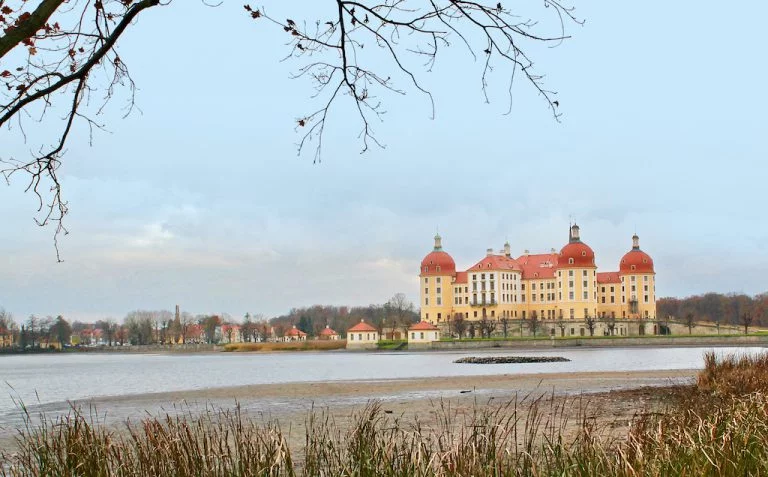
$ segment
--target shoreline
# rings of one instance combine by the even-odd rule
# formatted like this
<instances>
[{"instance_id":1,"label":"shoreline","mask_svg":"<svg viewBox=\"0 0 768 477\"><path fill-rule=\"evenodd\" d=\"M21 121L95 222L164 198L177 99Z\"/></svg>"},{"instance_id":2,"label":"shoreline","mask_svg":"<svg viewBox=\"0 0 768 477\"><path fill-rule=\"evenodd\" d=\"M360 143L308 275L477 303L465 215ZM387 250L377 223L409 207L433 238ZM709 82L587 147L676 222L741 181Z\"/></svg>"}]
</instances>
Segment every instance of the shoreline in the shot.
<instances>
[{"instance_id":1,"label":"shoreline","mask_svg":"<svg viewBox=\"0 0 768 477\"><path fill-rule=\"evenodd\" d=\"M417 401L419 393L434 392L449 395L468 394L480 392L497 394L543 391L559 394L571 394L575 393L592 394L618 389L630 389L651 386L675 385L692 381L698 372L698 368L677 370L643 371L615 371L560 373L470 375L447 377L320 381L245 385L187 390L99 397L72 401L74 405L105 405L130 403L136 405L180 402L230 400L234 402L267 399L307 399L319 401L342 398L364 398L371 400L383 397L394 397L407 400L411 394Z\"/></svg>"},{"instance_id":2,"label":"shoreline","mask_svg":"<svg viewBox=\"0 0 768 477\"><path fill-rule=\"evenodd\" d=\"M383 349L317 349L253 350L225 350L223 345L198 345L187 347L168 347L155 345L122 347L122 346L90 348L79 350L65 350L15 351L9 352L0 350L0 359L4 356L77 355L134 354L185 355L216 354L262 354L307 353L319 352L326 353L393 353L477 351L496 351L500 350L527 351L566 349L576 348L580 349L623 348L642 349L646 348L673 347L687 348L694 347L768 347L768 335L687 336L683 335L668 336L636 337L608 337L514 339L504 340L500 339L478 340L444 341L433 342L430 347L405 348L401 350Z\"/></svg>"}]
</instances>

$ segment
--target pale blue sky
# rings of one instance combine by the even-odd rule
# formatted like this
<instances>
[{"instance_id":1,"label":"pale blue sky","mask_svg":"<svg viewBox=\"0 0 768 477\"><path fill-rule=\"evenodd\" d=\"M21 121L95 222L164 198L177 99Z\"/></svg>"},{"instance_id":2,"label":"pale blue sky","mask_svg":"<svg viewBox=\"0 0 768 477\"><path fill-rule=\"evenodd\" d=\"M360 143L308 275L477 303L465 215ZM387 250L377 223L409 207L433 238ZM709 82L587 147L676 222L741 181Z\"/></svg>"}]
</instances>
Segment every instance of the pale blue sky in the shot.
<instances>
[{"instance_id":1,"label":"pale blue sky","mask_svg":"<svg viewBox=\"0 0 768 477\"><path fill-rule=\"evenodd\" d=\"M34 199L21 193L21 181L0 189L0 304L20 317L63 313L74 320L123 315L135 308L171 308L177 303L191 312L280 313L295 305L380 303L398 291L417 296L418 261L430 250L436 226L459 267L467 267L508 238L515 254L563 247L570 215L574 216L602 271L615 270L636 229L643 247L656 261L658 295L685 295L709 291L757 293L768 290L768 223L765 219L767 72L763 56L766 2L748 1L709 6L691 2L576 2L586 25L569 29L574 37L559 48L537 51L537 66L558 93L564 115L560 124L553 121L541 99L520 83L511 115L506 117L505 76L492 79L493 102L485 105L479 86L480 65L458 49L440 59L434 72L421 75L436 97L437 116L431 121L429 104L418 94L385 97L388 113L376 133L388 147L359 155L358 126L341 106L330 121L322 164L295 155L294 119L311 110L309 83L287 80L298 63L278 62L286 53L281 32L246 18L241 4L228 1L215 10L196 2L181 1L146 13L124 39L121 53L139 87L137 112L123 120L117 102L105 118L111 133L96 133L91 147L85 129L75 131L62 173L71 210L67 225L72 233L60 242L64 263L56 264L50 230L33 225ZM281 18L281 2L267 2L270 11Z\"/></svg>"}]
</instances>

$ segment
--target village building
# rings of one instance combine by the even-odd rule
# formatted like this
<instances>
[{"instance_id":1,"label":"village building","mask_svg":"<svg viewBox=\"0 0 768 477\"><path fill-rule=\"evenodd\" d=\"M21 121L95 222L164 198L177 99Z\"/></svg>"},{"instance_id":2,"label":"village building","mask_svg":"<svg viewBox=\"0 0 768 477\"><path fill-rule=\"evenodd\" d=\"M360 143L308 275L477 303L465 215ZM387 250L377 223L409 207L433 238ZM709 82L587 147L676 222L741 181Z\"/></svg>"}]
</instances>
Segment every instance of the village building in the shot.
<instances>
[{"instance_id":1,"label":"village building","mask_svg":"<svg viewBox=\"0 0 768 477\"><path fill-rule=\"evenodd\" d=\"M329 327L329 325L325 325L327 326L319 333L319 339L322 340L339 340L339 336L337 332Z\"/></svg>"},{"instance_id":2,"label":"village building","mask_svg":"<svg viewBox=\"0 0 768 477\"><path fill-rule=\"evenodd\" d=\"M638 235L632 236L632 247L618 262L618 271L598 272L593 249L581 240L579 226L574 224L570 227L568 241L558 254L553 248L549 253L531 254L527 250L517 258L512 256L510 243L506 243L500 252L488 249L485 257L463 271L458 270L452 257L443 250L440 235L435 236L434 249L422 259L419 273L421 320L437 325L445 333L451 333L451 322L459 318L469 323L483 320L495 322L517 323L530 334L557 336L622 335L660 334L660 328L656 320L655 270L652 258L640 248Z\"/></svg>"},{"instance_id":3,"label":"village building","mask_svg":"<svg viewBox=\"0 0 768 477\"><path fill-rule=\"evenodd\" d=\"M407 336L409 349L421 347L430 347L432 342L440 340L440 329L434 324L425 321L421 321L414 324L409 327Z\"/></svg>"},{"instance_id":4,"label":"village building","mask_svg":"<svg viewBox=\"0 0 768 477\"><path fill-rule=\"evenodd\" d=\"M380 338L378 330L373 326L361 319L360 323L356 324L347 330L347 340L346 349L375 349Z\"/></svg>"},{"instance_id":5,"label":"village building","mask_svg":"<svg viewBox=\"0 0 768 477\"><path fill-rule=\"evenodd\" d=\"M307 339L307 334L299 329L294 325L284 334L283 341L287 342L306 341Z\"/></svg>"}]
</instances>

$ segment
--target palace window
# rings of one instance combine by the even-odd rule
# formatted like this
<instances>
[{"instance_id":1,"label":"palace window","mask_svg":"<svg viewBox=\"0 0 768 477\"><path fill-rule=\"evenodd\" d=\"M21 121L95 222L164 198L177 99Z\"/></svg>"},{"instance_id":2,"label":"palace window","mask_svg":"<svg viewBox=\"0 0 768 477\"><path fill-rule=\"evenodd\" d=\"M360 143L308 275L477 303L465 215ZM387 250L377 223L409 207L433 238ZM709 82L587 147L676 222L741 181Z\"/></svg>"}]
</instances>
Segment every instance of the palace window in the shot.
<instances>
[{"instance_id":1,"label":"palace window","mask_svg":"<svg viewBox=\"0 0 768 477\"><path fill-rule=\"evenodd\" d=\"M583 293L583 298L584 300L588 299L588 293L589 292L585 291Z\"/></svg>"},{"instance_id":2,"label":"palace window","mask_svg":"<svg viewBox=\"0 0 768 477\"><path fill-rule=\"evenodd\" d=\"M438 306L441 305L441 297L437 297L437 303L436 303Z\"/></svg>"},{"instance_id":3,"label":"palace window","mask_svg":"<svg viewBox=\"0 0 768 477\"><path fill-rule=\"evenodd\" d=\"M588 274L587 270L583 270L583 275L585 278Z\"/></svg>"},{"instance_id":4,"label":"palace window","mask_svg":"<svg viewBox=\"0 0 768 477\"><path fill-rule=\"evenodd\" d=\"M429 299L427 296L425 299L425 306L428 306L429 304Z\"/></svg>"},{"instance_id":5,"label":"palace window","mask_svg":"<svg viewBox=\"0 0 768 477\"><path fill-rule=\"evenodd\" d=\"M568 276L571 277L575 274L574 273L573 270L569 270Z\"/></svg>"},{"instance_id":6,"label":"palace window","mask_svg":"<svg viewBox=\"0 0 768 477\"><path fill-rule=\"evenodd\" d=\"M583 282L583 288L587 288L588 286L588 282L589 281L585 280Z\"/></svg>"},{"instance_id":7,"label":"palace window","mask_svg":"<svg viewBox=\"0 0 768 477\"><path fill-rule=\"evenodd\" d=\"M437 295L438 294L441 294L441 289L439 286L436 290Z\"/></svg>"},{"instance_id":8,"label":"palace window","mask_svg":"<svg viewBox=\"0 0 768 477\"><path fill-rule=\"evenodd\" d=\"M569 264L574 264L574 260L573 258L569 258Z\"/></svg>"},{"instance_id":9,"label":"palace window","mask_svg":"<svg viewBox=\"0 0 768 477\"><path fill-rule=\"evenodd\" d=\"M569 300L573 300L574 298L574 293L575 292L571 291L569 293Z\"/></svg>"}]
</instances>

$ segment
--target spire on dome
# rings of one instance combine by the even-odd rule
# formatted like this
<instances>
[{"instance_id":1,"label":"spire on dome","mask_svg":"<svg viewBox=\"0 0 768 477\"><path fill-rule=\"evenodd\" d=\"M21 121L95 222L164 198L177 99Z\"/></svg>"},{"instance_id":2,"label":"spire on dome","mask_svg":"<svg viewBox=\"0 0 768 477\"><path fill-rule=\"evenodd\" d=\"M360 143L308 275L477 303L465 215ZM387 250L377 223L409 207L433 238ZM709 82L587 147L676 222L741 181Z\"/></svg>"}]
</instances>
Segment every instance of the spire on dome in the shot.
<instances>
[{"instance_id":1,"label":"spire on dome","mask_svg":"<svg viewBox=\"0 0 768 477\"><path fill-rule=\"evenodd\" d=\"M570 243L579 242L580 242L579 226L578 225L574 223L570 228L569 241Z\"/></svg>"},{"instance_id":2,"label":"spire on dome","mask_svg":"<svg viewBox=\"0 0 768 477\"><path fill-rule=\"evenodd\" d=\"M441 237L439 233L437 233L434 238L435 243L434 246L434 251L442 251Z\"/></svg>"},{"instance_id":3,"label":"spire on dome","mask_svg":"<svg viewBox=\"0 0 768 477\"><path fill-rule=\"evenodd\" d=\"M632 242L633 244L632 249L634 250L638 250L640 249L639 244L639 236L638 238L637 234L634 234L632 238Z\"/></svg>"}]
</instances>

